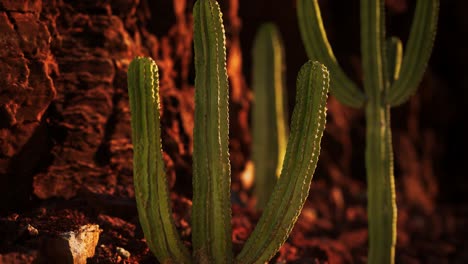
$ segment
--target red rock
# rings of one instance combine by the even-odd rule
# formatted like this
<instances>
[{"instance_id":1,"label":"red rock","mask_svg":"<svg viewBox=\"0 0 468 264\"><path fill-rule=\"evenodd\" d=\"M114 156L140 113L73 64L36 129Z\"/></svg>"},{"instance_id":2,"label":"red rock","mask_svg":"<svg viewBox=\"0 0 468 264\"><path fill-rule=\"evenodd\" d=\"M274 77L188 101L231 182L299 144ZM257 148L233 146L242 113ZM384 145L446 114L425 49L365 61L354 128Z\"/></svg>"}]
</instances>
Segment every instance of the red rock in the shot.
<instances>
[{"instance_id":1,"label":"red rock","mask_svg":"<svg viewBox=\"0 0 468 264\"><path fill-rule=\"evenodd\" d=\"M19 13L13 12L11 18L14 22L20 43L20 47L22 51L26 57L41 60L45 60L50 54L50 43L52 39L45 23L39 20L34 14L30 13Z\"/></svg>"},{"instance_id":2,"label":"red rock","mask_svg":"<svg viewBox=\"0 0 468 264\"><path fill-rule=\"evenodd\" d=\"M40 13L42 9L42 0L3 0L1 1L0 1L3 7L7 10L15 12L23 12Z\"/></svg>"},{"instance_id":3,"label":"red rock","mask_svg":"<svg viewBox=\"0 0 468 264\"><path fill-rule=\"evenodd\" d=\"M5 12L0 12L0 32L2 32L2 36L0 39L0 45L3 49L0 49L0 58L4 58L11 57L13 58L21 56L22 52L19 48L19 41L16 32L15 32L13 23L10 20ZM2 76L6 76L3 73Z\"/></svg>"}]
</instances>

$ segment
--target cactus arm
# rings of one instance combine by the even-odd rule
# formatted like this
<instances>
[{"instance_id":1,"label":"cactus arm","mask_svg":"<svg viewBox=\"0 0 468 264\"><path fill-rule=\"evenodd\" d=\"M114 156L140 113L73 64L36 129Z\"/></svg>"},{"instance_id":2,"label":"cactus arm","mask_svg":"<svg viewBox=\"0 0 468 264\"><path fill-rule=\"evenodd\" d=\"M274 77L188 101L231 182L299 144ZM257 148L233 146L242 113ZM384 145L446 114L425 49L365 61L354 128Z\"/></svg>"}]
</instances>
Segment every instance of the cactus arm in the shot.
<instances>
[{"instance_id":1,"label":"cactus arm","mask_svg":"<svg viewBox=\"0 0 468 264\"><path fill-rule=\"evenodd\" d=\"M254 41L254 46L252 54L253 58L253 82L254 100L252 125L253 129L253 139L252 154L255 167L255 191L257 198L257 208L262 209L265 207L281 171L283 159L286 151L287 133L285 97L284 82L284 53L282 41L279 32L274 24L268 23L261 26Z\"/></svg>"},{"instance_id":2,"label":"cactus arm","mask_svg":"<svg viewBox=\"0 0 468 264\"><path fill-rule=\"evenodd\" d=\"M356 107L362 107L365 101L365 95L352 80L349 79L339 65L334 55L326 34L321 16L321 14L317 0L298 0L297 15L301 34L309 59L321 61L329 69L331 77L331 92L339 101L349 106Z\"/></svg>"},{"instance_id":3,"label":"cactus arm","mask_svg":"<svg viewBox=\"0 0 468 264\"><path fill-rule=\"evenodd\" d=\"M158 71L155 62L148 58L136 58L130 63L128 71L128 85L131 113L132 137L134 148L134 174L135 196L141 225L149 247L161 263L171 262L180 263L191 263L190 254L181 241L176 229L172 216L170 206L168 186L162 154L159 106L159 94Z\"/></svg>"},{"instance_id":4,"label":"cactus arm","mask_svg":"<svg viewBox=\"0 0 468 264\"><path fill-rule=\"evenodd\" d=\"M429 60L435 38L436 33L439 5L439 0L418 0L408 42L405 48L405 54L403 58L400 74L399 78L394 83L389 91L386 101L393 106L399 105L405 102L415 91L423 76L424 72Z\"/></svg>"},{"instance_id":5,"label":"cactus arm","mask_svg":"<svg viewBox=\"0 0 468 264\"><path fill-rule=\"evenodd\" d=\"M236 263L246 264L251 263L264 263L271 258L285 241L298 217L307 197L314 171L316 167L320 150L320 144L326 120L326 102L329 83L328 72L324 66L317 62L308 61L301 69L298 75L297 86L296 104L291 121L291 131L281 174L275 187L272 195L256 227L240 253L236 258Z\"/></svg>"},{"instance_id":6,"label":"cactus arm","mask_svg":"<svg viewBox=\"0 0 468 264\"><path fill-rule=\"evenodd\" d=\"M228 147L228 83L226 69L226 60L224 28L222 22L222 15L218 3L213 0L198 0L194 6L194 45L196 78L195 79L195 117L193 163L194 169L193 181L192 236L194 261L198 263L232 263L231 220L230 191L230 167Z\"/></svg>"},{"instance_id":7,"label":"cactus arm","mask_svg":"<svg viewBox=\"0 0 468 264\"><path fill-rule=\"evenodd\" d=\"M386 87L390 87L393 82L399 78L401 66L403 50L402 43L400 39L396 37L391 37L386 41L387 59L387 83Z\"/></svg>"}]
</instances>

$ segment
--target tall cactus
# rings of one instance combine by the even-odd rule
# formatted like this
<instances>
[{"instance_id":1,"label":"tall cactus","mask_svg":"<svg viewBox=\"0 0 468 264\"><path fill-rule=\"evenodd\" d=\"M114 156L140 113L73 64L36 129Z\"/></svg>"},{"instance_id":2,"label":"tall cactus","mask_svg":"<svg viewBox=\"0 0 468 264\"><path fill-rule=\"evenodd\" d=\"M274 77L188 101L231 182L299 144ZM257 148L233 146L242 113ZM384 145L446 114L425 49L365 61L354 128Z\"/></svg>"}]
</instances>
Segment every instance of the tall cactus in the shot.
<instances>
[{"instance_id":1,"label":"tall cactus","mask_svg":"<svg viewBox=\"0 0 468 264\"><path fill-rule=\"evenodd\" d=\"M284 53L282 40L279 32L275 25L271 23L261 25L256 35L252 54L253 58L253 70L252 75L253 81L252 85L254 94L254 100L252 120L253 135L252 156L255 168L255 192L257 199L257 207L262 210L266 205L276 183L276 179L280 176L283 160L285 154L288 134L288 130L286 112L286 97L284 71Z\"/></svg>"},{"instance_id":2,"label":"tall cactus","mask_svg":"<svg viewBox=\"0 0 468 264\"><path fill-rule=\"evenodd\" d=\"M394 263L394 258L396 238L396 218L397 210L396 206L393 167L393 154L391 138L390 117L390 107L398 105L404 102L413 94L422 78L424 71L429 59L435 37L438 16L439 0L418 0L410 34L403 60L401 42L394 36L385 42L384 0L361 0L361 47L364 78L364 92L358 89L356 85L347 77L337 63L325 32L317 0L299 0L297 11L299 25L303 41L310 59L323 61L330 70L332 79L331 90L338 100L350 106L365 108L367 126L366 139L366 152L365 156L368 186L369 250L368 263Z\"/></svg>"},{"instance_id":3,"label":"tall cactus","mask_svg":"<svg viewBox=\"0 0 468 264\"><path fill-rule=\"evenodd\" d=\"M195 81L195 115L193 165L193 193L192 226L193 232L192 237L195 261L203 263L204 259L214 263L232 263L231 228L230 183L230 169L228 145L228 82L226 70L226 59L224 28L222 22L222 15L217 2L211 1L196 1L194 8L194 31L195 65L196 76Z\"/></svg>"}]
</instances>

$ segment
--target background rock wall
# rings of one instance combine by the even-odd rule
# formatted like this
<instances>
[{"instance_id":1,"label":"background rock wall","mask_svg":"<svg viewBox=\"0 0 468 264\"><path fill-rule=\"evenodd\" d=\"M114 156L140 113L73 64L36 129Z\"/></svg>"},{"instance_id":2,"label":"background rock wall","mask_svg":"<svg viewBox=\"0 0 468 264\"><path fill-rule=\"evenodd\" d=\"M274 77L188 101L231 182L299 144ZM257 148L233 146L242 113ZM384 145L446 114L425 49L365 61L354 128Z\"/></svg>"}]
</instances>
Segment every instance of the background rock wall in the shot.
<instances>
[{"instance_id":1,"label":"background rock wall","mask_svg":"<svg viewBox=\"0 0 468 264\"><path fill-rule=\"evenodd\" d=\"M123 0L75 1L59 0L15 1L1 0L0 5L0 94L0 191L2 207L12 208L28 204L36 198L45 199L56 197L69 199L81 192L133 196L130 130L130 120L126 87L126 69L131 59L138 55L149 55L156 59L160 69L163 119L164 148L172 185L176 184L175 173L179 176L178 189L187 195L191 195L191 151L193 120L192 18L191 13L193 2L182 0L167 1ZM231 56L237 56L236 65L231 59L228 65L232 81L233 101L232 130L246 130L246 123L237 122L236 116L245 114L248 104L242 95L242 90L246 88L242 75L241 58L238 35L237 1L232 1L224 4L223 8L231 10L225 14L225 22L232 30L228 30L228 48ZM241 170L246 145L241 135L232 139L234 170ZM166 25L158 21L170 21Z\"/></svg>"}]
</instances>

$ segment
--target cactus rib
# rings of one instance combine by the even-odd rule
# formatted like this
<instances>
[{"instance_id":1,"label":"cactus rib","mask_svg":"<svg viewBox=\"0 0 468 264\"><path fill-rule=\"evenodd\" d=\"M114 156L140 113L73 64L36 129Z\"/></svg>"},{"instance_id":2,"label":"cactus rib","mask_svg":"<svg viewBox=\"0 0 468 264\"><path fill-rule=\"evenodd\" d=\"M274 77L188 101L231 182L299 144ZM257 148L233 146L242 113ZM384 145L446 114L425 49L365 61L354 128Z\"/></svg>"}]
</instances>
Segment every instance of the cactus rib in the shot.
<instances>
[{"instance_id":1,"label":"cactus rib","mask_svg":"<svg viewBox=\"0 0 468 264\"><path fill-rule=\"evenodd\" d=\"M136 58L130 63L128 71L128 87L131 111L132 139L134 147L134 173L135 195L140 221L147 243L160 262L165 263L171 262L182 263L191 263L189 252L182 243L175 226L170 207L168 185L164 167L161 143L161 133L159 107L159 93L158 70L154 60L147 58Z\"/></svg>"},{"instance_id":2,"label":"cactus rib","mask_svg":"<svg viewBox=\"0 0 468 264\"><path fill-rule=\"evenodd\" d=\"M347 105L355 107L362 107L365 101L365 95L354 82L349 79L339 65L334 55L326 34L317 0L299 0L298 2L297 13L301 36L307 52L309 59L323 62L330 72L331 78L331 92L341 102Z\"/></svg>"},{"instance_id":3,"label":"cactus rib","mask_svg":"<svg viewBox=\"0 0 468 264\"><path fill-rule=\"evenodd\" d=\"M314 171L316 167L320 150L320 144L326 120L326 102L329 83L329 73L321 63L308 61L301 69L298 75L296 103L291 123L291 132L287 147L281 175L274 189L270 199L256 227L240 253L236 258L236 263L264 263L271 258L285 241L298 217L307 197Z\"/></svg>"},{"instance_id":4,"label":"cactus rib","mask_svg":"<svg viewBox=\"0 0 468 264\"><path fill-rule=\"evenodd\" d=\"M196 78L195 83L195 117L193 163L194 167L193 184L193 205L192 214L193 232L192 236L194 261L199 262L209 261L211 263L232 263L230 188L230 168L228 146L228 85L226 69L226 61L224 29L222 22L222 15L218 3L213 0L200 0L195 3L194 10L194 41Z\"/></svg>"},{"instance_id":5,"label":"cactus rib","mask_svg":"<svg viewBox=\"0 0 468 264\"><path fill-rule=\"evenodd\" d=\"M389 91L386 101L392 106L400 105L408 99L415 91L423 76L424 72L429 60L436 34L439 5L439 0L418 0L408 42L406 46L399 77L394 83Z\"/></svg>"},{"instance_id":6,"label":"cactus rib","mask_svg":"<svg viewBox=\"0 0 468 264\"><path fill-rule=\"evenodd\" d=\"M284 53L283 46L280 34L275 25L270 22L261 26L254 41L253 56L253 82L254 100L252 125L253 129L252 154L255 167L255 188L257 196L257 207L263 209L268 201L277 179L280 175L283 161L286 150L287 137L286 108L286 92L284 89L285 78L284 77Z\"/></svg>"}]
</instances>

